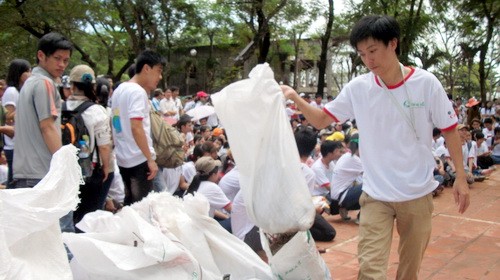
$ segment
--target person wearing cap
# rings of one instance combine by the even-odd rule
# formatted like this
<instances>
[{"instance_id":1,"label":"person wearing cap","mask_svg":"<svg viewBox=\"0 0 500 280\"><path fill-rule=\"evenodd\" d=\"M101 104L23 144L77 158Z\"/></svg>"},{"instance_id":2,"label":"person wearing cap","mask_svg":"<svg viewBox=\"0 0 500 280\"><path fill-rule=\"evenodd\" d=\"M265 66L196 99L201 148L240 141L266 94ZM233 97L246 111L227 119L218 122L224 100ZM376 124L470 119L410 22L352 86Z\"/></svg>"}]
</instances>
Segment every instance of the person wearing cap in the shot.
<instances>
[{"instance_id":1,"label":"person wearing cap","mask_svg":"<svg viewBox=\"0 0 500 280\"><path fill-rule=\"evenodd\" d=\"M475 119L481 119L480 106L479 107L480 103L475 97L473 97L468 100L468 101L465 105L465 106L467 109L467 118L466 123L470 128L472 125L472 121Z\"/></svg>"},{"instance_id":2,"label":"person wearing cap","mask_svg":"<svg viewBox=\"0 0 500 280\"><path fill-rule=\"evenodd\" d=\"M125 187L125 197L124 204L128 205L141 200L153 190L153 181L159 169L155 161L156 155L151 137L151 133L149 92L155 89L162 78L163 67L166 63L164 58L159 54L149 49L140 53L136 60L136 73L129 81L121 83L111 96L112 122L112 129L116 158Z\"/></svg>"},{"instance_id":3,"label":"person wearing cap","mask_svg":"<svg viewBox=\"0 0 500 280\"><path fill-rule=\"evenodd\" d=\"M459 213L464 213L470 205L470 194L462 159L460 138L457 131L457 117L442 85L434 75L425 70L400 64L398 57L400 38L400 24L392 17L385 15L370 15L362 18L355 24L350 33L350 44L360 56L363 63L370 71L351 80L334 100L326 104L323 110L315 108L305 102L292 87L281 85L285 98L294 100L300 110L315 127L323 128L335 121L342 123L350 119L356 119L359 134L364 141L360 142L361 161L364 168L362 194L359 200L362 214L360 218L358 253L358 260L360 264L358 279L386 279L393 228L396 223L399 235L399 262L396 279L417 279L425 250L430 240L432 224L432 193L438 184L434 179L433 172L436 164L432 155L431 143L433 126L441 129L456 168L456 176L453 191Z\"/></svg>"},{"instance_id":4,"label":"person wearing cap","mask_svg":"<svg viewBox=\"0 0 500 280\"><path fill-rule=\"evenodd\" d=\"M61 94L62 94L61 98L64 100L66 100L71 94L71 87L68 74L61 77Z\"/></svg>"},{"instance_id":5,"label":"person wearing cap","mask_svg":"<svg viewBox=\"0 0 500 280\"><path fill-rule=\"evenodd\" d=\"M102 168L103 178L95 186L96 182L88 183L81 187L80 192L81 201L77 209L74 213L74 220L75 224L79 222L85 214L101 209L104 204L110 186L114 176L114 157L112 153L112 144L110 123L110 119L105 108L97 103L89 107L82 113L82 117L89 135L89 151L94 154L96 148L99 157L93 165ZM96 102L97 98L95 91L96 78L93 69L86 65L77 65L71 69L69 77L70 88L72 93L64 103L62 107L69 111L75 110L83 103L87 101Z\"/></svg>"},{"instance_id":6,"label":"person wearing cap","mask_svg":"<svg viewBox=\"0 0 500 280\"><path fill-rule=\"evenodd\" d=\"M198 91L196 95L196 101L197 99L195 106L196 107L203 105L205 105L208 101L209 96L206 92L202 91Z\"/></svg>"},{"instance_id":7,"label":"person wearing cap","mask_svg":"<svg viewBox=\"0 0 500 280\"><path fill-rule=\"evenodd\" d=\"M218 173L222 163L218 160L214 160L211 156L203 156L196 161L195 164L196 174L192 180L188 188L187 193L190 194L198 193L206 197L210 205L208 216L213 218L217 210L223 209L229 212L232 210L232 204L218 185L219 177Z\"/></svg>"}]
</instances>

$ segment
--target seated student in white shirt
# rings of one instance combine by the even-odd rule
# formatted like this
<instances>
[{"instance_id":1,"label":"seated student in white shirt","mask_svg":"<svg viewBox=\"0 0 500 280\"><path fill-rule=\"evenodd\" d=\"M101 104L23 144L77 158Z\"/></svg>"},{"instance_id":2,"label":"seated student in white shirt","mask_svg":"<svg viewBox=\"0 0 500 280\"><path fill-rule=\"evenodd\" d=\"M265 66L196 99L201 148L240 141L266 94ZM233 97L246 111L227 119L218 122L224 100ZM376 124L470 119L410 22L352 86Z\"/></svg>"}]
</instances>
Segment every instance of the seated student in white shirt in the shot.
<instances>
[{"instance_id":1,"label":"seated student in white shirt","mask_svg":"<svg viewBox=\"0 0 500 280\"><path fill-rule=\"evenodd\" d=\"M219 177L218 173L221 166L221 162L209 156L203 156L196 161L195 166L197 172L187 190L187 193L193 194L195 192L206 197L210 205L210 207L208 215L219 221L223 227L230 231L230 217L217 210L223 209L230 213L232 209L232 204L217 184Z\"/></svg>"}]
</instances>

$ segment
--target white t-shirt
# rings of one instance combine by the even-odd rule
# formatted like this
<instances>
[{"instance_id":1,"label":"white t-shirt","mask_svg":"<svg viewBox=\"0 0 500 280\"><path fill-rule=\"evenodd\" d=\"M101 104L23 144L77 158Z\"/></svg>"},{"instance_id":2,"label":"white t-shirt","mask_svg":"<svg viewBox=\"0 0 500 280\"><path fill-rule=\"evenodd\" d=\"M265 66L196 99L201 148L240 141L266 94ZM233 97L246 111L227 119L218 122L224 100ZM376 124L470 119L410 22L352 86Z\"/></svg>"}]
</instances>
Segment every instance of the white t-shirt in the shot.
<instances>
[{"instance_id":1,"label":"white t-shirt","mask_svg":"<svg viewBox=\"0 0 500 280\"><path fill-rule=\"evenodd\" d=\"M476 150L477 155L480 155L485 153L489 151L488 144L487 146L486 141L483 141L477 148L477 152ZM476 144L477 146L477 141Z\"/></svg>"},{"instance_id":2,"label":"white t-shirt","mask_svg":"<svg viewBox=\"0 0 500 280\"><path fill-rule=\"evenodd\" d=\"M2 95L1 101L3 106L11 105L15 107L16 109L19 97L19 92L15 87L11 86L6 89L3 96ZM14 148L14 137L12 138L6 135L4 135L4 145L3 149L6 150L13 150Z\"/></svg>"},{"instance_id":3,"label":"white t-shirt","mask_svg":"<svg viewBox=\"0 0 500 280\"><path fill-rule=\"evenodd\" d=\"M335 165L333 170L332 179L331 198L335 200L340 200L340 194L352 186L355 181L358 183L360 182L363 172L363 167L360 159L357 155L353 155L350 153L344 153L339 159ZM343 201L338 201L341 203Z\"/></svg>"},{"instance_id":4,"label":"white t-shirt","mask_svg":"<svg viewBox=\"0 0 500 280\"><path fill-rule=\"evenodd\" d=\"M112 126L113 138L115 146L115 152L118 165L122 167L128 168L136 166L146 161L147 159L137 145L132 134L131 125L131 119L142 119L142 123L151 155L155 160L156 156L154 149L151 136L150 111L150 103L146 92L139 84L131 82L124 82L113 92L112 99Z\"/></svg>"},{"instance_id":5,"label":"white t-shirt","mask_svg":"<svg viewBox=\"0 0 500 280\"><path fill-rule=\"evenodd\" d=\"M172 111L176 111L176 105L174 100L172 99L163 98L160 102L160 110L162 114L166 114L168 112ZM172 117L174 117L173 115Z\"/></svg>"},{"instance_id":6,"label":"white t-shirt","mask_svg":"<svg viewBox=\"0 0 500 280\"><path fill-rule=\"evenodd\" d=\"M432 132L434 126L445 131L454 128L457 124L457 117L441 84L435 76L424 70L416 68L412 70L403 83L393 86L386 90L380 84L377 77L371 72L357 77L347 84L336 99L326 104L324 110L328 114L337 122L344 122L350 119L356 119L360 137L360 152L364 170L363 189L366 193L375 199L383 201L394 202L406 201L419 198L431 192L436 188L438 183L434 179L433 172L436 164L432 154ZM418 140L412 128L406 121L398 107L409 117L413 107L414 122ZM391 100L390 93L397 101L397 105Z\"/></svg>"},{"instance_id":7,"label":"white t-shirt","mask_svg":"<svg viewBox=\"0 0 500 280\"><path fill-rule=\"evenodd\" d=\"M234 168L233 168L227 173L222 177L219 183L219 186L229 200L233 201L235 196L240 191L239 172L236 165Z\"/></svg>"},{"instance_id":8,"label":"white t-shirt","mask_svg":"<svg viewBox=\"0 0 500 280\"><path fill-rule=\"evenodd\" d=\"M433 151L437 150L440 146L443 146L445 141L444 137L440 136L439 138L435 140L433 138L432 143L432 149Z\"/></svg>"},{"instance_id":9,"label":"white t-shirt","mask_svg":"<svg viewBox=\"0 0 500 280\"><path fill-rule=\"evenodd\" d=\"M231 229L233 234L241 240L245 240L244 239L246 235L255 225L250 219L246 211L246 207L244 201L243 194L240 190L234 198L232 205L231 218Z\"/></svg>"},{"instance_id":10,"label":"white t-shirt","mask_svg":"<svg viewBox=\"0 0 500 280\"><path fill-rule=\"evenodd\" d=\"M192 161L188 161L190 162L185 162L182 166L182 175L187 183L190 185L196 173L195 163Z\"/></svg>"},{"instance_id":11,"label":"white t-shirt","mask_svg":"<svg viewBox=\"0 0 500 280\"><path fill-rule=\"evenodd\" d=\"M316 108L323 109L324 107L324 105L322 104L317 104L315 100L314 100L309 103L309 104L314 107Z\"/></svg>"},{"instance_id":12,"label":"white t-shirt","mask_svg":"<svg viewBox=\"0 0 500 280\"><path fill-rule=\"evenodd\" d=\"M314 171L306 164L301 162L301 170L305 178L306 182L307 185L312 196L315 190L316 186L316 176Z\"/></svg>"},{"instance_id":13,"label":"white t-shirt","mask_svg":"<svg viewBox=\"0 0 500 280\"><path fill-rule=\"evenodd\" d=\"M440 157L444 156L446 158L450 157L448 149L443 145L444 146L441 146L434 151L434 156Z\"/></svg>"},{"instance_id":14,"label":"white t-shirt","mask_svg":"<svg viewBox=\"0 0 500 280\"><path fill-rule=\"evenodd\" d=\"M323 163L321 159L314 161L311 167L315 174L316 185L314 189L311 193L314 196L323 196L328 195L329 191L326 187L329 187L331 184L331 178L335 164L333 162L330 162L328 167Z\"/></svg>"},{"instance_id":15,"label":"white t-shirt","mask_svg":"<svg viewBox=\"0 0 500 280\"><path fill-rule=\"evenodd\" d=\"M493 136L494 138L494 129L490 130L485 127L482 129L482 133L483 133L486 140L491 139Z\"/></svg>"},{"instance_id":16,"label":"white t-shirt","mask_svg":"<svg viewBox=\"0 0 500 280\"><path fill-rule=\"evenodd\" d=\"M226 206L232 202L227 198L218 185L212 182L208 181L202 181L197 191L198 194L201 194L206 197L209 202L210 206L209 215L210 217L214 217L214 211L222 209Z\"/></svg>"},{"instance_id":17,"label":"white t-shirt","mask_svg":"<svg viewBox=\"0 0 500 280\"><path fill-rule=\"evenodd\" d=\"M162 175L164 179L166 184L166 189L164 190L172 194L176 191L179 186L180 178L182 175L182 170L183 170L182 166L178 166L180 167L172 168L163 168Z\"/></svg>"}]
</instances>

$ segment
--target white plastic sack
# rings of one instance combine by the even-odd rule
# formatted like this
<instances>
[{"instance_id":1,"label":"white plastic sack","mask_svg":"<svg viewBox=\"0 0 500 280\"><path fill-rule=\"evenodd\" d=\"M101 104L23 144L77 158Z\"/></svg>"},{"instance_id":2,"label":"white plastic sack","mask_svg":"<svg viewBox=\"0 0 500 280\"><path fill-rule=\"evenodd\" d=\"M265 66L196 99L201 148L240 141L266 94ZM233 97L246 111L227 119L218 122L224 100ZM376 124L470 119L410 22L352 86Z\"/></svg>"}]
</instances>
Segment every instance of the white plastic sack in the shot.
<instances>
[{"instance_id":1,"label":"white plastic sack","mask_svg":"<svg viewBox=\"0 0 500 280\"><path fill-rule=\"evenodd\" d=\"M273 256L269 248L269 244L262 230L260 233L262 244L267 256L275 279L299 279L322 280L330 280L331 276L328 268L319 253L315 245L315 243L309 231L305 231L299 232L288 242Z\"/></svg>"},{"instance_id":2,"label":"white plastic sack","mask_svg":"<svg viewBox=\"0 0 500 280\"><path fill-rule=\"evenodd\" d=\"M232 279L272 279L271 270L248 246L225 230L213 219L208 216L209 203L202 195L186 196L184 201L167 193L152 193L146 198L130 207L125 207L114 216L101 211L87 214L77 226L88 233L81 234L64 234L64 239L73 253L72 269L76 279L190 279L219 280L226 274L230 274ZM133 237L143 240L134 248ZM145 247L162 249L166 251L144 250Z\"/></svg>"},{"instance_id":3,"label":"white plastic sack","mask_svg":"<svg viewBox=\"0 0 500 280\"><path fill-rule=\"evenodd\" d=\"M224 125L231 146L231 150L240 171L240 183L249 217L258 227L269 233L279 233L306 230L310 228L314 221L315 212L305 180L300 169L300 161L293 133L285 112L284 97L279 85L274 79L274 74L267 63L256 66L249 74L249 79L242 80L231 84L212 96L212 100L219 118Z\"/></svg>"},{"instance_id":4,"label":"white plastic sack","mask_svg":"<svg viewBox=\"0 0 500 280\"><path fill-rule=\"evenodd\" d=\"M69 265L66 252L61 237L61 232L58 219L75 209L78 203L78 194L81 177L81 169L77 161L77 148L71 145L63 146L63 147L53 155L48 174L33 188L1 190L0 195L0 253L0 279L73 279Z\"/></svg>"},{"instance_id":5,"label":"white plastic sack","mask_svg":"<svg viewBox=\"0 0 500 280\"><path fill-rule=\"evenodd\" d=\"M189 252L178 242L170 239L155 227L144 220L136 211L129 207L125 207L116 215L111 217L107 215L100 218L92 217L101 232L78 234L64 233L63 238L74 256L71 265L75 279L131 279L202 279L196 276L203 275L202 270ZM109 230L105 229L106 221L109 221ZM92 228L91 222L87 221L87 227ZM207 279L216 279L208 277Z\"/></svg>"}]
</instances>

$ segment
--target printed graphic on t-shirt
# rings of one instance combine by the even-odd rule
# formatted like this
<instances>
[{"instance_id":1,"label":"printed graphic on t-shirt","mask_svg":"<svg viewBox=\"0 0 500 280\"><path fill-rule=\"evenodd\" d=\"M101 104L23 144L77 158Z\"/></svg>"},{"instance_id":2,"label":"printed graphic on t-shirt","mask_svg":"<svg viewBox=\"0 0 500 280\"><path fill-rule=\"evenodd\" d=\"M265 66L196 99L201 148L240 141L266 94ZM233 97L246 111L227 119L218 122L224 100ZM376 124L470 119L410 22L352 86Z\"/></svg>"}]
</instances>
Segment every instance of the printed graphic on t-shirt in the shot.
<instances>
[{"instance_id":1,"label":"printed graphic on t-shirt","mask_svg":"<svg viewBox=\"0 0 500 280\"><path fill-rule=\"evenodd\" d=\"M112 121L113 127L116 131L117 133L121 133L122 132L122 128L119 113L119 109L117 108L116 107L113 111L113 117Z\"/></svg>"}]
</instances>

